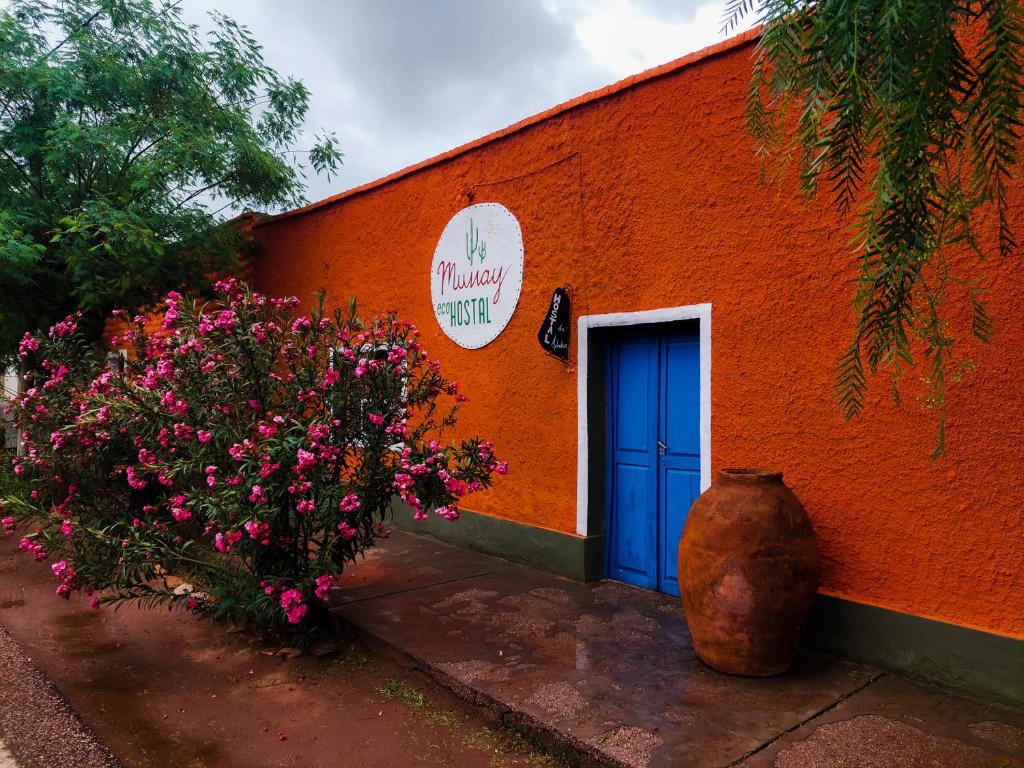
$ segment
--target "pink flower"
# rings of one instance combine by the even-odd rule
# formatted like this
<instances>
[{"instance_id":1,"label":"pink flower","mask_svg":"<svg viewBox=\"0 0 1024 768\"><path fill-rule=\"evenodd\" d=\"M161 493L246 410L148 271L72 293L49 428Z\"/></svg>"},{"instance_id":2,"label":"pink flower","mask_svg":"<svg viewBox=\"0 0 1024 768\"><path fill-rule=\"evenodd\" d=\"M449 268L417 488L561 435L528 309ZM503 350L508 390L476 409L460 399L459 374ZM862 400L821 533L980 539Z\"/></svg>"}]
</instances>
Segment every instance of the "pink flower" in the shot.
<instances>
[{"instance_id":1,"label":"pink flower","mask_svg":"<svg viewBox=\"0 0 1024 768\"><path fill-rule=\"evenodd\" d=\"M289 623L296 624L300 622L307 612L307 607L304 603L302 593L296 589L282 591L280 598L280 604L285 613L287 619Z\"/></svg>"},{"instance_id":2,"label":"pink flower","mask_svg":"<svg viewBox=\"0 0 1024 768\"><path fill-rule=\"evenodd\" d=\"M234 311L230 310L222 310L214 321L214 326L223 330L228 331L234 328L236 321L236 315Z\"/></svg>"},{"instance_id":3,"label":"pink flower","mask_svg":"<svg viewBox=\"0 0 1024 768\"><path fill-rule=\"evenodd\" d=\"M69 537L73 534L73 528L70 519L64 519L60 527L60 531L64 536Z\"/></svg>"},{"instance_id":4,"label":"pink flower","mask_svg":"<svg viewBox=\"0 0 1024 768\"><path fill-rule=\"evenodd\" d=\"M186 412L188 408L188 403L184 399L176 397L173 391L167 389L161 397L161 404L170 414L182 414Z\"/></svg>"},{"instance_id":5,"label":"pink flower","mask_svg":"<svg viewBox=\"0 0 1024 768\"><path fill-rule=\"evenodd\" d=\"M262 545L266 546L270 544L269 527L269 523L262 521L253 521L251 520L244 523L244 527L251 539L257 541Z\"/></svg>"},{"instance_id":6,"label":"pink flower","mask_svg":"<svg viewBox=\"0 0 1024 768\"><path fill-rule=\"evenodd\" d=\"M444 506L438 507L435 511L437 515L450 522L453 522L459 519L459 511L453 504L448 506Z\"/></svg>"},{"instance_id":7,"label":"pink flower","mask_svg":"<svg viewBox=\"0 0 1024 768\"><path fill-rule=\"evenodd\" d=\"M315 508L315 501L312 499L305 499L297 502L296 508L299 513L305 514L313 512Z\"/></svg>"},{"instance_id":8,"label":"pink flower","mask_svg":"<svg viewBox=\"0 0 1024 768\"><path fill-rule=\"evenodd\" d=\"M197 438L200 442L205 444L211 442L212 438L211 432L204 430L198 430L196 434Z\"/></svg>"},{"instance_id":9,"label":"pink flower","mask_svg":"<svg viewBox=\"0 0 1024 768\"><path fill-rule=\"evenodd\" d=\"M53 573L61 582L54 592L59 596L67 599L72 589L72 583L75 576L75 569L68 564L64 559L51 566Z\"/></svg>"},{"instance_id":10,"label":"pink flower","mask_svg":"<svg viewBox=\"0 0 1024 768\"><path fill-rule=\"evenodd\" d=\"M15 530L15 518L11 516L5 516L0 522L2 524L4 533L9 536L14 534Z\"/></svg>"},{"instance_id":11,"label":"pink flower","mask_svg":"<svg viewBox=\"0 0 1024 768\"><path fill-rule=\"evenodd\" d=\"M300 448L297 451L297 463L299 471L303 471L316 465L316 457L313 453Z\"/></svg>"},{"instance_id":12,"label":"pink flower","mask_svg":"<svg viewBox=\"0 0 1024 768\"><path fill-rule=\"evenodd\" d=\"M503 475L507 475L509 472L509 466L507 461L501 461L494 464L494 469L498 474Z\"/></svg>"},{"instance_id":13,"label":"pink flower","mask_svg":"<svg viewBox=\"0 0 1024 768\"><path fill-rule=\"evenodd\" d=\"M52 388L62 380L69 371L67 367L62 364L54 370L51 376L44 382L43 387L44 390L48 390Z\"/></svg>"},{"instance_id":14,"label":"pink flower","mask_svg":"<svg viewBox=\"0 0 1024 768\"><path fill-rule=\"evenodd\" d=\"M94 610L99 610L100 606L100 602L99 597L93 596L89 603L89 607Z\"/></svg>"},{"instance_id":15,"label":"pink flower","mask_svg":"<svg viewBox=\"0 0 1024 768\"><path fill-rule=\"evenodd\" d=\"M47 554L39 543L28 537L23 537L19 543L19 549L23 550L32 554L37 561L45 560L47 558Z\"/></svg>"},{"instance_id":16,"label":"pink flower","mask_svg":"<svg viewBox=\"0 0 1024 768\"><path fill-rule=\"evenodd\" d=\"M346 522L342 520L337 527L341 537L346 540L350 540L358 536L358 531Z\"/></svg>"},{"instance_id":17,"label":"pink flower","mask_svg":"<svg viewBox=\"0 0 1024 768\"><path fill-rule=\"evenodd\" d=\"M49 337L53 339L65 336L75 332L77 325L72 316L68 315L63 321L57 323L50 328Z\"/></svg>"},{"instance_id":18,"label":"pink flower","mask_svg":"<svg viewBox=\"0 0 1024 768\"><path fill-rule=\"evenodd\" d=\"M38 351L40 344L40 340L28 332L25 332L19 344L18 353L21 358L27 357L30 352Z\"/></svg>"},{"instance_id":19,"label":"pink flower","mask_svg":"<svg viewBox=\"0 0 1024 768\"><path fill-rule=\"evenodd\" d=\"M382 415L377 413L370 413L369 416L369 421L375 425L379 426L383 425L384 419Z\"/></svg>"},{"instance_id":20,"label":"pink flower","mask_svg":"<svg viewBox=\"0 0 1024 768\"><path fill-rule=\"evenodd\" d=\"M135 490L139 490L144 489L147 485L147 481L143 478L138 477L135 467L130 465L125 470L128 483L131 488Z\"/></svg>"},{"instance_id":21,"label":"pink flower","mask_svg":"<svg viewBox=\"0 0 1024 768\"><path fill-rule=\"evenodd\" d=\"M354 494L347 494L339 503L339 510L343 512L349 513L354 511L360 507L360 499Z\"/></svg>"},{"instance_id":22,"label":"pink flower","mask_svg":"<svg viewBox=\"0 0 1024 768\"><path fill-rule=\"evenodd\" d=\"M262 486L257 484L252 486L248 499L250 503L257 504L266 503L268 498L264 495Z\"/></svg>"},{"instance_id":23,"label":"pink flower","mask_svg":"<svg viewBox=\"0 0 1024 768\"><path fill-rule=\"evenodd\" d=\"M220 551L225 553L230 552L232 547L242 538L243 534L240 529L227 533L229 534L217 533L214 538L214 546Z\"/></svg>"},{"instance_id":24,"label":"pink flower","mask_svg":"<svg viewBox=\"0 0 1024 768\"><path fill-rule=\"evenodd\" d=\"M183 522L191 518L191 512L187 509L183 507L176 507L171 507L171 514L174 519L179 522Z\"/></svg>"},{"instance_id":25,"label":"pink flower","mask_svg":"<svg viewBox=\"0 0 1024 768\"><path fill-rule=\"evenodd\" d=\"M162 328L166 330L172 329L179 316L179 314L175 306L168 300L168 308L165 312L162 324Z\"/></svg>"},{"instance_id":26,"label":"pink flower","mask_svg":"<svg viewBox=\"0 0 1024 768\"><path fill-rule=\"evenodd\" d=\"M314 592L317 598L326 599L328 596L330 588L335 584L335 577L329 574L325 574L316 578L315 582L316 586Z\"/></svg>"}]
</instances>

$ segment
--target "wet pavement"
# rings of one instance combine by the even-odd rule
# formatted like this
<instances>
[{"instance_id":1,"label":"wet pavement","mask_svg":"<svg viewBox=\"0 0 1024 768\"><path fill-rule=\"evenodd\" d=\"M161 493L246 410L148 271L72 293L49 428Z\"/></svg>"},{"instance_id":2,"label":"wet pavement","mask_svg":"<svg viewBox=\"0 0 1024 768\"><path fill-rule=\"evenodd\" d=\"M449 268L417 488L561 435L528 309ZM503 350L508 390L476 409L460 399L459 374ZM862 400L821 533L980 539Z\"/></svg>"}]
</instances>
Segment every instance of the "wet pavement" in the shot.
<instances>
[{"instance_id":1,"label":"wet pavement","mask_svg":"<svg viewBox=\"0 0 1024 768\"><path fill-rule=\"evenodd\" d=\"M413 535L396 533L347 573L332 600L332 610L341 620L420 668L462 697L560 747L568 747L582 762L643 768L663 766L786 768L999 767L1024 766L1024 712L957 697L864 665L804 651L787 675L762 680L717 674L697 660L678 600L613 582L583 584Z\"/></svg>"}]
</instances>

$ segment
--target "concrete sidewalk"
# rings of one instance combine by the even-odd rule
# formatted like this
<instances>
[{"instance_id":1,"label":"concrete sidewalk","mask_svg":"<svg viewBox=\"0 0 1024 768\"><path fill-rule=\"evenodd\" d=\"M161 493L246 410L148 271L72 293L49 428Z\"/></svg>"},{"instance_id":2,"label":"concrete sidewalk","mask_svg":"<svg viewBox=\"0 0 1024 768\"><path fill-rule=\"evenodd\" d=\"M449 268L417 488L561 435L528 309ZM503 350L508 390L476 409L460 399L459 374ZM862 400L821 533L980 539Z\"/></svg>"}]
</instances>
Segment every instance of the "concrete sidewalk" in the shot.
<instances>
[{"instance_id":1,"label":"concrete sidewalk","mask_svg":"<svg viewBox=\"0 0 1024 768\"><path fill-rule=\"evenodd\" d=\"M696 659L678 600L613 582L583 584L415 535L396 533L348 571L332 599L332 610L342 621L420 667L462 697L491 709L509 725L523 727L587 764L646 766L829 768L959 768L1024 766L1024 712L953 696L870 667L823 655L803 652L788 675L766 679L738 678L715 673Z\"/></svg>"}]
</instances>

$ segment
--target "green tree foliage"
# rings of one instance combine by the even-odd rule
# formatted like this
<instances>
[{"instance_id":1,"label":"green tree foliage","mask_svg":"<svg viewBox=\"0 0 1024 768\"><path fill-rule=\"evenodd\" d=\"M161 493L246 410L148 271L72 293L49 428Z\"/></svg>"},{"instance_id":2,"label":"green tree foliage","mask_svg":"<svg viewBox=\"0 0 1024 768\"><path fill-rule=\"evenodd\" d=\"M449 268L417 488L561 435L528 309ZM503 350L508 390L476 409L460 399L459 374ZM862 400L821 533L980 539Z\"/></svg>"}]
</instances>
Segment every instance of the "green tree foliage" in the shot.
<instances>
[{"instance_id":1,"label":"green tree foliage","mask_svg":"<svg viewBox=\"0 0 1024 768\"><path fill-rule=\"evenodd\" d=\"M211 31L206 34L181 20L178 2L157 4L148 0L13 0L0 14L0 279L0 356L11 356L23 331L44 328L73 311L81 310L80 327L94 337L113 307L136 309L150 306L170 288L203 286L210 273L234 266L241 237L236 227L225 225L223 213L247 207L263 210L302 203L304 167L290 159L304 155L313 171L331 174L342 159L332 134L319 135L309 153L294 152L310 96L301 82L281 76L264 64L260 47L247 30L221 14L211 14Z\"/></svg>"},{"instance_id":2,"label":"green tree foliage","mask_svg":"<svg viewBox=\"0 0 1024 768\"><path fill-rule=\"evenodd\" d=\"M891 375L894 399L899 403L899 382L919 354L927 360L925 404L940 416L936 456L943 452L947 381L960 376L970 362L955 357L950 309L943 303L955 286L968 292L974 337L988 342L993 329L980 298L984 286L969 275L953 275L950 260L965 251L986 259L978 234L981 218L995 212L998 257L1011 256L1016 247L1008 210L1007 185L1017 156L1024 71L1022 10L1018 0L817 0L729 0L725 29L730 30L742 15L759 8L763 25L747 105L748 125L767 159L796 158L802 190L810 197L827 185L840 211L853 217L860 272L854 302L858 322L852 342L838 360L837 399L847 419L862 414L869 375L882 371Z\"/></svg>"}]
</instances>

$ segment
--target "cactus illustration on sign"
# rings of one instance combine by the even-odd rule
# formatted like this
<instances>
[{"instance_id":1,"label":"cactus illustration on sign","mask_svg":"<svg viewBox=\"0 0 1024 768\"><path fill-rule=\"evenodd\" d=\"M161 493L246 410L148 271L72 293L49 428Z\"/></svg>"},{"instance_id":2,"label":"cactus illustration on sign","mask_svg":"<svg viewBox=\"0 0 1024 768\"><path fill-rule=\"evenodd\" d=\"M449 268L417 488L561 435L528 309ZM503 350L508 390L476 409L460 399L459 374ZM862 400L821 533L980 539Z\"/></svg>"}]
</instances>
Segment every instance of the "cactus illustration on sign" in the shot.
<instances>
[{"instance_id":1,"label":"cactus illustration on sign","mask_svg":"<svg viewBox=\"0 0 1024 768\"><path fill-rule=\"evenodd\" d=\"M466 248L466 255L470 265L472 266L474 262L474 256L478 257L481 263L485 261L487 248L486 241L480 239L479 230L474 225L473 219L470 217L469 226L469 231L465 234Z\"/></svg>"}]
</instances>

